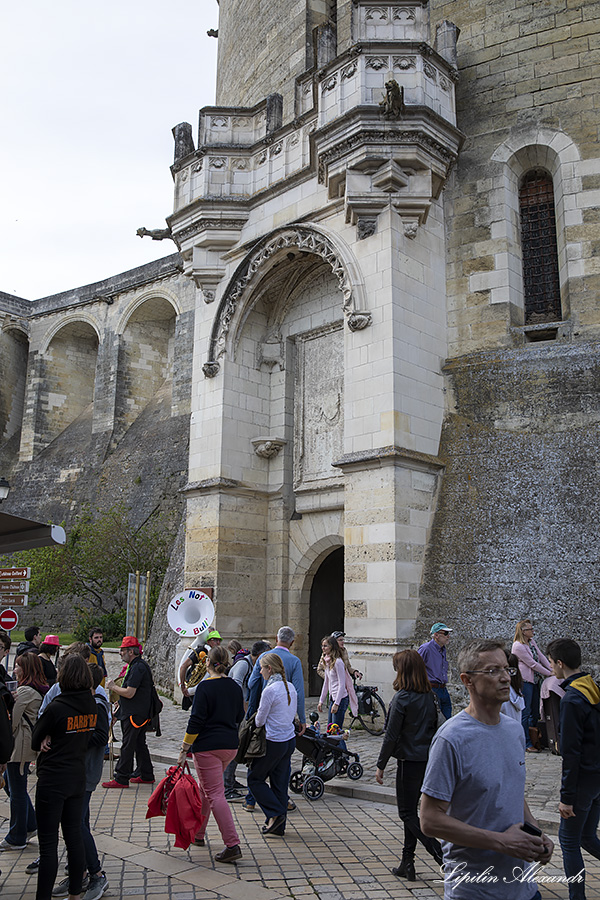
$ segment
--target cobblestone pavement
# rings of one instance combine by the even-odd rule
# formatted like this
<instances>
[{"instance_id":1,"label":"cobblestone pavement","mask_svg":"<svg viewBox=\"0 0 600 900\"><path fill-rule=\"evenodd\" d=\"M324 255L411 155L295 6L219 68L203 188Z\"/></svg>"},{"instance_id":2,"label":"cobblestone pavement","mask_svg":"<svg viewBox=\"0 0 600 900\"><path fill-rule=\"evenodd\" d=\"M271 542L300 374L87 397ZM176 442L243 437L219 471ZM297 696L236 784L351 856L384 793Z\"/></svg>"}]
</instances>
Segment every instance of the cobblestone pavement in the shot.
<instances>
[{"instance_id":1,"label":"cobblestone pavement","mask_svg":"<svg viewBox=\"0 0 600 900\"><path fill-rule=\"evenodd\" d=\"M91 800L91 822L110 887L105 896L161 900L379 900L433 900L444 895L440 875L431 858L419 850L417 857L417 881L410 884L391 875L390 868L397 863L403 831L392 801L393 769L392 765L384 789L373 783L374 767L381 739L353 732L349 740L350 748L360 753L366 769L364 776L352 789L365 791L365 796L346 796L334 792L334 782L329 782L323 799L313 802L297 796L297 810L290 813L285 839L266 838L261 834L262 814L245 812L238 802L231 806L241 840L243 859L236 865L218 865L213 856L222 849L222 841L213 819L208 826L206 848L174 849L172 837L163 834L163 819L145 820L149 787L140 785L122 791L97 789ZM30 900L34 897L36 876L26 874L25 867L38 854L35 840L25 850L0 853L2 900ZM533 809L551 814L556 806L560 761L546 753L528 759L528 796ZM164 737L149 739L156 762L156 776L161 777L170 757L175 756L185 729L188 715L167 700L163 717ZM587 857L587 900L600 900L600 863ZM540 884L543 898L568 898L566 885ZM543 872L545 877L563 876L559 850ZM6 834L9 802L1 800L0 815ZM340 778L338 790L350 788ZM36 779L30 778L32 793Z\"/></svg>"}]
</instances>

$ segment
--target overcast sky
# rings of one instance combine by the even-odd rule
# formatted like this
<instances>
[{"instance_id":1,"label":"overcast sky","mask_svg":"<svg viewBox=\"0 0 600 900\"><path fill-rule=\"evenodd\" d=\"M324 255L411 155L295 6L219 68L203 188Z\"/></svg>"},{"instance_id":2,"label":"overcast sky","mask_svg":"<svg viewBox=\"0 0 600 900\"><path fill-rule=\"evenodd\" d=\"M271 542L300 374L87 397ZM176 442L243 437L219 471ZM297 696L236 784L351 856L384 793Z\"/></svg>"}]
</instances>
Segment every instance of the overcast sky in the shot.
<instances>
[{"instance_id":1,"label":"overcast sky","mask_svg":"<svg viewBox=\"0 0 600 900\"><path fill-rule=\"evenodd\" d=\"M173 186L169 168L173 159L172 127L182 121L191 122L196 143L199 108L215 103L216 40L205 33L219 24L217 0L179 0L174 5L160 0L52 0L31 0L3 5L0 67L2 87L0 153L0 291L33 299L102 279L176 251L175 244L136 237L137 227L165 228L165 218L172 212Z\"/></svg>"}]
</instances>

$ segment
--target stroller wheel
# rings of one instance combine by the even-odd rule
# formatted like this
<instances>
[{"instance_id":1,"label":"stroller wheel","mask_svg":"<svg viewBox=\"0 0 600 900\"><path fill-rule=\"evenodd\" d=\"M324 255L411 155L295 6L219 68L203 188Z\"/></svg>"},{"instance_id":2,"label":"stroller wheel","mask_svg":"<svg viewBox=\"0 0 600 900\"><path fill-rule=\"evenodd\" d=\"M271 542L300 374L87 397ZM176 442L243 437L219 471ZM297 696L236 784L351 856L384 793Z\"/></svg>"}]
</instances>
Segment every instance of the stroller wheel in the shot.
<instances>
[{"instance_id":1,"label":"stroller wheel","mask_svg":"<svg viewBox=\"0 0 600 900\"><path fill-rule=\"evenodd\" d=\"M340 761L339 774L344 776L347 772L348 768L348 762L345 758Z\"/></svg>"},{"instance_id":2,"label":"stroller wheel","mask_svg":"<svg viewBox=\"0 0 600 900\"><path fill-rule=\"evenodd\" d=\"M297 794L302 793L305 777L302 772L298 770L292 773L290 779L289 786L291 791Z\"/></svg>"},{"instance_id":3,"label":"stroller wheel","mask_svg":"<svg viewBox=\"0 0 600 900\"><path fill-rule=\"evenodd\" d=\"M315 801L321 798L324 792L324 781L318 776L309 776L304 782L302 789L305 796L311 801Z\"/></svg>"},{"instance_id":4,"label":"stroller wheel","mask_svg":"<svg viewBox=\"0 0 600 900\"><path fill-rule=\"evenodd\" d=\"M349 779L353 780L357 780L361 778L364 772L363 766L358 762L353 762L349 764L347 773Z\"/></svg>"}]
</instances>

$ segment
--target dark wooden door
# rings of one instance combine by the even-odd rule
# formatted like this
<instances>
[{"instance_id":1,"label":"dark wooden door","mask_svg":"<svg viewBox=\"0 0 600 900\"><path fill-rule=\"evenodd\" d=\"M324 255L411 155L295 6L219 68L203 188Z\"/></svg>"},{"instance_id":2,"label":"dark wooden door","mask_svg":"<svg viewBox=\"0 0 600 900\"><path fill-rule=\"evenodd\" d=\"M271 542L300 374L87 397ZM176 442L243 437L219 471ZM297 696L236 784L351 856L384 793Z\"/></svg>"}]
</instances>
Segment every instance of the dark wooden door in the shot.
<instances>
[{"instance_id":1,"label":"dark wooden door","mask_svg":"<svg viewBox=\"0 0 600 900\"><path fill-rule=\"evenodd\" d=\"M323 681L317 674L315 670L321 655L321 639L335 630L344 630L344 548L340 547L328 555L323 561L315 574L310 595L309 650L309 695L319 696Z\"/></svg>"}]
</instances>

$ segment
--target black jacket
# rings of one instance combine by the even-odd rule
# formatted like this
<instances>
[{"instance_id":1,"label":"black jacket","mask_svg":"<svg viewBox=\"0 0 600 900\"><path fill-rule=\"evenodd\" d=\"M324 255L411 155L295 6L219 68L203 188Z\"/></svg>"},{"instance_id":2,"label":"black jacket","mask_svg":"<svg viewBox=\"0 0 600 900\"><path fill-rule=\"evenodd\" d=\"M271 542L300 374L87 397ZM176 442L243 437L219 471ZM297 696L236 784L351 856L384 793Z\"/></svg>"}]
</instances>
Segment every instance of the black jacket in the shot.
<instances>
[{"instance_id":1,"label":"black jacket","mask_svg":"<svg viewBox=\"0 0 600 900\"><path fill-rule=\"evenodd\" d=\"M576 805L578 787L585 789L586 779L592 778L596 780L600 778L600 690L589 674L581 672L568 677L561 685L565 692L560 704L560 748L563 759L561 793L560 798L564 804Z\"/></svg>"},{"instance_id":2,"label":"black jacket","mask_svg":"<svg viewBox=\"0 0 600 900\"><path fill-rule=\"evenodd\" d=\"M62 693L52 700L35 724L32 736L32 748L39 751L43 738L49 734L51 741L51 750L40 753L36 763L38 782L51 785L57 791L79 789L82 794L85 789L85 761L89 738L95 728L97 720L96 704L90 689L81 691Z\"/></svg>"},{"instance_id":3,"label":"black jacket","mask_svg":"<svg viewBox=\"0 0 600 900\"><path fill-rule=\"evenodd\" d=\"M413 691L399 690L390 703L385 735L377 763L377 767L383 770L391 756L408 761L427 761L429 748L437 728L437 711L432 692L420 693Z\"/></svg>"},{"instance_id":4,"label":"black jacket","mask_svg":"<svg viewBox=\"0 0 600 900\"><path fill-rule=\"evenodd\" d=\"M23 641L18 644L15 658L27 652L39 653L39 649L33 642L27 641Z\"/></svg>"}]
</instances>

